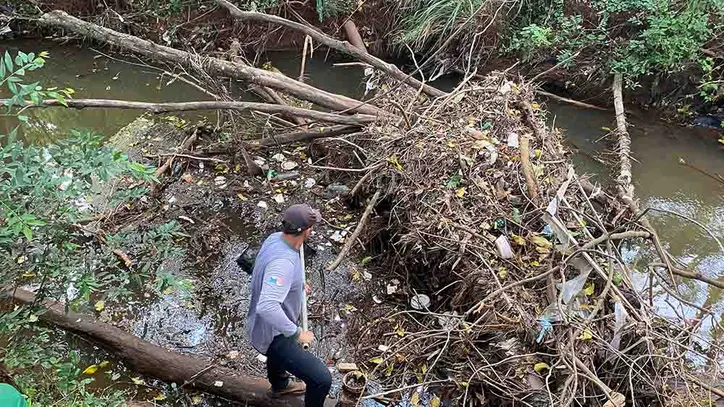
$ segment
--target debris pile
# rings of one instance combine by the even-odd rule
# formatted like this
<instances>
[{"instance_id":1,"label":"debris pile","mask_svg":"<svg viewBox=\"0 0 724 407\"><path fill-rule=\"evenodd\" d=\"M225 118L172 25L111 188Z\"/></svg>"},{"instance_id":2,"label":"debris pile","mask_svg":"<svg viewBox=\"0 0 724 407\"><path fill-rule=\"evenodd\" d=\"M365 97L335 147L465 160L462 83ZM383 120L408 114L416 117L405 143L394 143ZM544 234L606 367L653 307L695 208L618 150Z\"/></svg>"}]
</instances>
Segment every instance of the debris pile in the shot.
<instances>
[{"instance_id":1,"label":"debris pile","mask_svg":"<svg viewBox=\"0 0 724 407\"><path fill-rule=\"evenodd\" d=\"M405 115L383 119L368 128L368 173L360 182L367 194L381 197L375 204L379 216L366 229L366 242L385 241L385 270L379 270L379 296L405 298L405 310L374 307L378 314L354 336L365 346L358 357L371 371L372 380L383 382L388 398L397 388L400 399L438 405L447 399L460 405L599 405L621 407L625 404L663 405L690 397L706 397L700 381L684 369L679 355L691 353L694 337L684 321L657 316L650 297L664 289L676 294L669 259L657 259L648 270L659 284L655 291L639 293L642 277L621 257L621 246L632 243L655 254L661 249L626 203L602 192L575 173L557 133L547 131L530 85L512 83L499 73L485 79L461 85L446 98L421 100L420 94L388 82L378 105ZM392 293L385 286L395 278L402 285ZM695 355L700 360L710 360L703 350Z\"/></svg>"}]
</instances>

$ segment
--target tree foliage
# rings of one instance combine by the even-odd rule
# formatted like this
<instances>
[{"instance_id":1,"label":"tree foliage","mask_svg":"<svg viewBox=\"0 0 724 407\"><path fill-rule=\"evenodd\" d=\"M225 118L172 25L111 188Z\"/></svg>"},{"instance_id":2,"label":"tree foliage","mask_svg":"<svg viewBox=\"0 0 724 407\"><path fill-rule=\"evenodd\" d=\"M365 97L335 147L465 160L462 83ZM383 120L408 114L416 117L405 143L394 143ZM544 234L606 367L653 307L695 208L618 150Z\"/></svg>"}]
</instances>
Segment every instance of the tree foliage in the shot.
<instances>
[{"instance_id":1,"label":"tree foliage","mask_svg":"<svg viewBox=\"0 0 724 407\"><path fill-rule=\"evenodd\" d=\"M6 115L19 118L19 126L0 139L0 261L3 265L0 275L4 287L23 287L34 290L38 298L61 300L71 309L96 312L104 308L93 305L148 291L157 292L185 287L183 282L163 269L164 260L182 255L175 242L185 237L175 222L141 228L134 228L105 236L85 228L85 220L105 209L130 205L146 191L143 187L115 188L119 185L135 185L154 181L154 169L141 163L131 162L126 155L103 145L103 137L88 131L74 131L61 141L46 145L27 144L17 136L24 121L23 110L49 96L64 103L73 90L44 89L37 83L24 83L24 72L42 68L48 55L44 52L37 56L20 52L13 58L7 53L3 56L0 71L0 84L6 86L12 96L6 104ZM113 406L122 404L123 392L91 392L88 387L94 378L82 374L79 351L71 351L52 329L39 323L41 308L17 307L0 315L0 356L33 406ZM133 264L129 264L118 256L118 250L133 255Z\"/></svg>"}]
</instances>

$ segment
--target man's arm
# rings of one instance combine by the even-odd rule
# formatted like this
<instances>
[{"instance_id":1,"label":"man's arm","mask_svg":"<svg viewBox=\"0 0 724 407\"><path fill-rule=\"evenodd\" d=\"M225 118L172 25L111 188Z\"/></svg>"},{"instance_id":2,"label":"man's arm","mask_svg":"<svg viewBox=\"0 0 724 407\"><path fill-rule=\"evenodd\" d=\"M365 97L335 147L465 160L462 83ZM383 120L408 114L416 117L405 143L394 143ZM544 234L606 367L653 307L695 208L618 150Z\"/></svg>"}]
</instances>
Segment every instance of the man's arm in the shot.
<instances>
[{"instance_id":1,"label":"man's arm","mask_svg":"<svg viewBox=\"0 0 724 407\"><path fill-rule=\"evenodd\" d=\"M293 263L285 259L277 259L268 263L264 271L261 293L257 305L257 314L267 323L271 325L285 336L290 337L299 333L299 329L296 324L287 317L281 306L290 290L293 277Z\"/></svg>"}]
</instances>

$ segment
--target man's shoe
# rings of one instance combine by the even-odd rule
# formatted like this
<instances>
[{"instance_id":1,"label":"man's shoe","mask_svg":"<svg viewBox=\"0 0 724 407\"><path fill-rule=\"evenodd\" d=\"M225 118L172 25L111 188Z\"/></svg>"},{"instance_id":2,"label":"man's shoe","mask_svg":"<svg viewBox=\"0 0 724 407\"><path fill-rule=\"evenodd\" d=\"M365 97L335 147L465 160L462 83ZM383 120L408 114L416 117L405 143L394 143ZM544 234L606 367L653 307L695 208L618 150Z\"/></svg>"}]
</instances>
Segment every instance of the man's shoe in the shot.
<instances>
[{"instance_id":1,"label":"man's shoe","mask_svg":"<svg viewBox=\"0 0 724 407\"><path fill-rule=\"evenodd\" d=\"M298 382L290 380L288 385L285 389L277 390L270 389L272 397L277 398L275 397L280 397L294 395L303 395L306 391L306 385L302 382Z\"/></svg>"}]
</instances>

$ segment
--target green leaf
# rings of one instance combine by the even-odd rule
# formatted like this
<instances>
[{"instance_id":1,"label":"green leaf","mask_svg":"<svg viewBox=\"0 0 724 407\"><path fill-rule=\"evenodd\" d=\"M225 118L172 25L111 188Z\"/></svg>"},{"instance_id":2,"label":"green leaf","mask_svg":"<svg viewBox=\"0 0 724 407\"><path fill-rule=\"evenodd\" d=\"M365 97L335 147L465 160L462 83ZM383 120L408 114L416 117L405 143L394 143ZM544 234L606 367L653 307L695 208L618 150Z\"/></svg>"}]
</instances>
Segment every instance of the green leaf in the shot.
<instances>
[{"instance_id":1,"label":"green leaf","mask_svg":"<svg viewBox=\"0 0 724 407\"><path fill-rule=\"evenodd\" d=\"M29 243L30 241L31 243L33 237L32 230L28 227L24 227L22 231Z\"/></svg>"},{"instance_id":2,"label":"green leaf","mask_svg":"<svg viewBox=\"0 0 724 407\"><path fill-rule=\"evenodd\" d=\"M24 115L19 115L18 114L17 119L22 122L28 123L29 119L29 117Z\"/></svg>"},{"instance_id":3,"label":"green leaf","mask_svg":"<svg viewBox=\"0 0 724 407\"><path fill-rule=\"evenodd\" d=\"M0 80L4 79L5 77L6 72L6 68L4 64L0 63Z\"/></svg>"},{"instance_id":4,"label":"green leaf","mask_svg":"<svg viewBox=\"0 0 724 407\"><path fill-rule=\"evenodd\" d=\"M12 72L13 68L13 62L9 52L7 51L6 50L4 57L5 66L6 66L8 72Z\"/></svg>"}]
</instances>

